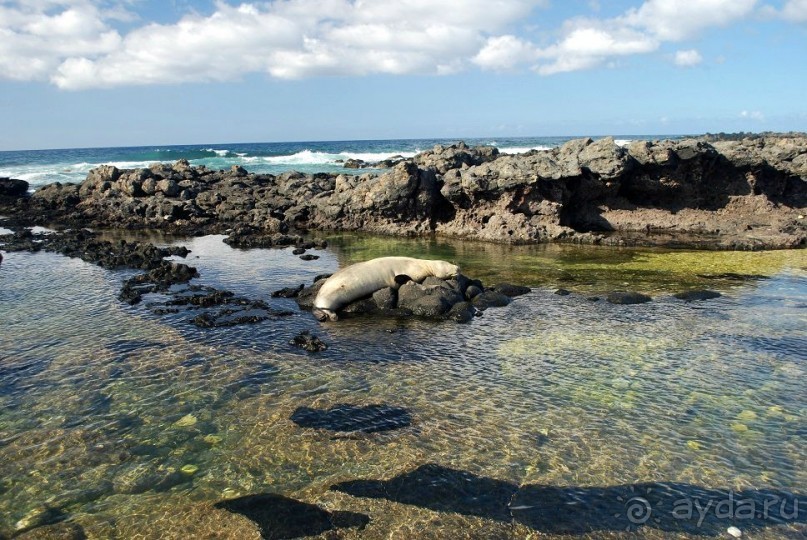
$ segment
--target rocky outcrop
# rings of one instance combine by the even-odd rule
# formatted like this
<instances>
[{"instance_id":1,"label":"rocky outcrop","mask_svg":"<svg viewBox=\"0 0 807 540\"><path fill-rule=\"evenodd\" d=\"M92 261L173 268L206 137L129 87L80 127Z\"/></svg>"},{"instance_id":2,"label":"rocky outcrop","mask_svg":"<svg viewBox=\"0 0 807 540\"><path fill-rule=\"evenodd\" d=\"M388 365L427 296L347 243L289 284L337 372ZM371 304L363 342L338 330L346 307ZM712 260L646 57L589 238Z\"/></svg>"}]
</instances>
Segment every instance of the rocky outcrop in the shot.
<instances>
[{"instance_id":1,"label":"rocky outcrop","mask_svg":"<svg viewBox=\"0 0 807 540\"><path fill-rule=\"evenodd\" d=\"M585 243L696 246L730 249L788 248L807 245L807 135L767 136L732 140L692 139L636 142L622 148L612 138L571 140L559 148L516 155L501 154L493 147L440 146L399 162L383 173L254 175L237 166L228 171L213 171L180 161L172 165L156 164L147 169L123 170L107 165L91 171L82 185L51 184L31 194L0 184L6 196L0 197L0 212L26 224L60 222L72 225L160 229L190 234L235 232L232 245L254 247L278 241L298 244L297 232L314 229L352 230L395 235L435 234L511 243L556 241Z\"/></svg>"},{"instance_id":2,"label":"rocky outcrop","mask_svg":"<svg viewBox=\"0 0 807 540\"><path fill-rule=\"evenodd\" d=\"M427 277L421 284L410 280L398 288L387 287L376 291L366 297L358 299L340 309L337 313L340 318L346 318L366 315L403 318L412 317L435 320L450 320L462 323L467 323L487 309L494 307L504 307L511 302L512 297L520 296L530 292L531 288L504 283L486 289L481 281L459 274L456 278L445 280L433 276ZM293 297L302 309L312 309L318 292L328 276L317 276L311 286L280 290L272 295Z\"/></svg>"}]
</instances>

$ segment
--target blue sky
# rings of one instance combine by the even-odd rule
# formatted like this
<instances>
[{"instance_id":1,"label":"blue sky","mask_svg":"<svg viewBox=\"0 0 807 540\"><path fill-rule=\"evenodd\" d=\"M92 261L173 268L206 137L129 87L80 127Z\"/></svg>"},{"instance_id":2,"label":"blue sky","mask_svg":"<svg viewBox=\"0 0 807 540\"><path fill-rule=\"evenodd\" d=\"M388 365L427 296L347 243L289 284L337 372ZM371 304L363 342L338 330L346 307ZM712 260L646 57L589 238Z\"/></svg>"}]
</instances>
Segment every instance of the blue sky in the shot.
<instances>
[{"instance_id":1,"label":"blue sky","mask_svg":"<svg viewBox=\"0 0 807 540\"><path fill-rule=\"evenodd\" d=\"M0 150L73 147L350 139L497 136L673 134L727 131L807 131L807 0L289 0L266 2L179 0L0 0Z\"/></svg>"}]
</instances>

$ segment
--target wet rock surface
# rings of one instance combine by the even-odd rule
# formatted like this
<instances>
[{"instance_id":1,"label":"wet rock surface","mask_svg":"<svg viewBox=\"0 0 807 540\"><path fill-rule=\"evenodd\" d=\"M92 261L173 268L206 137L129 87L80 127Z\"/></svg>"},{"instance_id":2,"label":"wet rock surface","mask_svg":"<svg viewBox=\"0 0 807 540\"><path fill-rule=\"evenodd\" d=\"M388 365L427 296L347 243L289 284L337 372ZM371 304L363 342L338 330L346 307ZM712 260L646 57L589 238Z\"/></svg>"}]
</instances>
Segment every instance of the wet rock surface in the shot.
<instances>
[{"instance_id":1,"label":"wet rock surface","mask_svg":"<svg viewBox=\"0 0 807 540\"><path fill-rule=\"evenodd\" d=\"M189 252L185 247L158 247L148 243L120 241L116 242L101 239L98 233L88 230L72 230L56 233L34 233L28 229L21 229L10 235L0 236L4 251L11 252L23 251L32 252L45 251L57 253L89 262L108 269L117 269L130 268L148 270L155 270L165 263L164 258L170 256L186 257Z\"/></svg>"},{"instance_id":2,"label":"wet rock surface","mask_svg":"<svg viewBox=\"0 0 807 540\"><path fill-rule=\"evenodd\" d=\"M126 171L107 165L92 170L82 184L50 184L29 195L26 184L10 179L0 180L0 211L19 224L61 223L72 226L157 229L188 234L231 233L229 244L242 248L293 245L300 250L299 230L349 230L408 236L434 234L511 243L527 243L551 241L624 245L659 245L740 249L789 248L807 245L807 136L774 134L737 140L689 139L634 142L623 148L611 138L572 140L557 148L508 156L491 147L469 147L465 144L439 145L412 158L392 161L388 170L357 175L289 172L275 176L249 173L241 167L218 171L190 166L186 160Z\"/></svg>"},{"instance_id":3,"label":"wet rock surface","mask_svg":"<svg viewBox=\"0 0 807 540\"><path fill-rule=\"evenodd\" d=\"M323 342L320 338L312 334L308 331L303 331L291 340L290 344L294 346L310 352L320 352L328 349L327 344Z\"/></svg>"},{"instance_id":4,"label":"wet rock surface","mask_svg":"<svg viewBox=\"0 0 807 540\"><path fill-rule=\"evenodd\" d=\"M291 416L291 420L300 427L328 430L338 432L357 432L370 433L394 430L410 426L412 421L411 413L406 408L380 404L376 405L358 406L347 404L342 404L326 409L317 409L306 407L298 407Z\"/></svg>"}]
</instances>

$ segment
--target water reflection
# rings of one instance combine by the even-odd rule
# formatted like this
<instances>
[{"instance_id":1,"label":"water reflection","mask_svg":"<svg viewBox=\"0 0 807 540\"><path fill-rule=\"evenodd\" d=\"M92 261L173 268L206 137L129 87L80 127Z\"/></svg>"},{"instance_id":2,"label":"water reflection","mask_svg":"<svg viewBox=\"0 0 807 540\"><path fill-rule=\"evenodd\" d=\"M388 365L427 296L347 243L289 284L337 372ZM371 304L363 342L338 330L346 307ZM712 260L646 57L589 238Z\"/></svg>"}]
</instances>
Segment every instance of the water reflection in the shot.
<instances>
[{"instance_id":1,"label":"water reflection","mask_svg":"<svg viewBox=\"0 0 807 540\"><path fill-rule=\"evenodd\" d=\"M65 518L89 537L222 535L239 529L243 515L212 507L221 501L274 494L319 507L370 516L364 528L346 527L338 532L349 537L445 537L462 528L472 537L523 537L533 532L582 535L586 530L619 536L625 525L625 504L632 496L667 505L674 494L719 500L728 490L754 500L760 496L798 497L806 484L807 396L806 251L732 255L731 253L582 248L577 246L536 247L334 236L319 260L303 262L288 250L233 250L215 236L182 240L192 251L187 262L200 270L197 282L293 311L295 315L244 327L201 329L188 322L189 317L152 314L145 306L129 306L115 300L122 282L131 272L110 272L79 261L41 252L8 254L0 267L0 536ZM323 326L272 291L308 282L344 263L394 253L456 260L488 284L509 281L535 287L506 306L462 326L449 321L350 319ZM709 536L729 523L719 519L700 528L662 517L641 534L685 533ZM591 295L627 287L653 295L652 303L626 307L588 300ZM359 436L340 436L321 422L315 430L295 424L295 412L315 412L349 430L371 427ZM297 333L308 330L326 341L330 348L313 357L288 344ZM671 294L691 288L718 289L724 295L707 301L683 302ZM355 497L330 486L351 483L357 495L381 482L385 495ZM757 535L775 537L783 532L772 521L754 522ZM569 502L586 501L588 511L569 513ZM789 530L804 531L804 519L787 520ZM372 430L375 424L408 427L394 430ZM553 295L555 287L569 288L570 296Z\"/></svg>"}]
</instances>

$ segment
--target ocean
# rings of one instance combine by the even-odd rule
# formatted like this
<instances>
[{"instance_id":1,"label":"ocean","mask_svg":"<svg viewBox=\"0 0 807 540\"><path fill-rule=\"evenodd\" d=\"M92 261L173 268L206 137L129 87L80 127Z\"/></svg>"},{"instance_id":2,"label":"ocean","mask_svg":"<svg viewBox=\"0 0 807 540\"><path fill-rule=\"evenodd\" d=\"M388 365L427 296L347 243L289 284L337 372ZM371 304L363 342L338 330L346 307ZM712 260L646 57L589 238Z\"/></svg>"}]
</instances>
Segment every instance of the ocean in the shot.
<instances>
[{"instance_id":1,"label":"ocean","mask_svg":"<svg viewBox=\"0 0 807 540\"><path fill-rule=\"evenodd\" d=\"M325 141L307 142L243 143L62 149L0 152L0 177L9 177L28 181L32 189L54 182L81 183L90 170L104 164L110 164L122 169L146 167L155 162L172 163L180 159L186 159L193 165L203 165L213 170L228 169L236 164L253 173L276 174L291 170L307 173L328 172L333 173L344 172L343 162L348 159L359 159L372 163L395 156L411 157L438 144L454 144L460 139L404 139L398 140ZM467 138L463 140L469 145L494 145L505 153L521 153L534 149L550 149L578 137L521 137L517 138ZM638 139L675 138L679 136L632 136L614 137L619 145Z\"/></svg>"}]
</instances>

